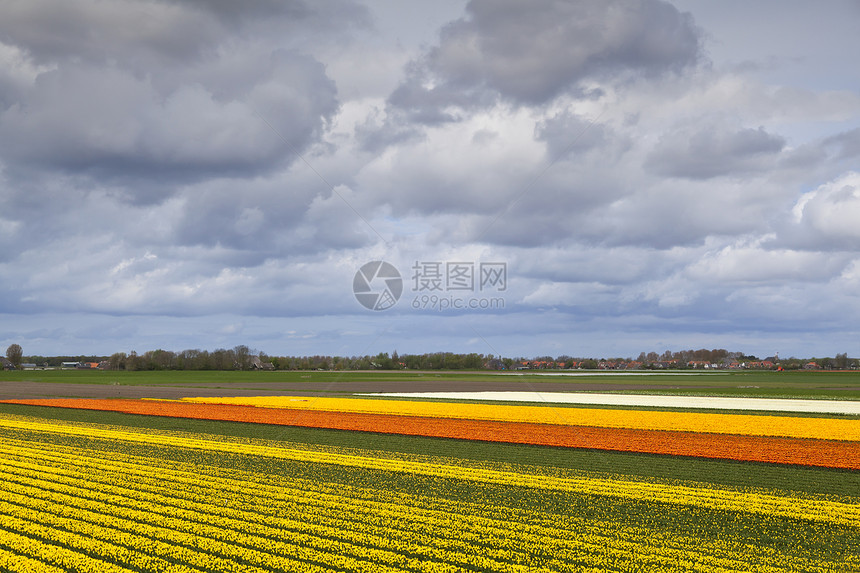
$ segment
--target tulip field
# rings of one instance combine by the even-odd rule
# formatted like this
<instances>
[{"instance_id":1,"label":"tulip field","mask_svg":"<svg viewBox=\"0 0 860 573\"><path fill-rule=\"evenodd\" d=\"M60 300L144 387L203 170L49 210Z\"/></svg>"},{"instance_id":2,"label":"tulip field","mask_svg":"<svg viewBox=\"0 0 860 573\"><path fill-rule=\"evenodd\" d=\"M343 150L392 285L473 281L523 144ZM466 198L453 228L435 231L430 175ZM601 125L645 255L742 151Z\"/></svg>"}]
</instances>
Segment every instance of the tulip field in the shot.
<instances>
[{"instance_id":1,"label":"tulip field","mask_svg":"<svg viewBox=\"0 0 860 573\"><path fill-rule=\"evenodd\" d=\"M0 571L132 571L595 571L860 571L860 420L855 416L809 416L584 408L292 396L266 399L198 398L179 400L43 399L4 400L0 412Z\"/></svg>"}]
</instances>

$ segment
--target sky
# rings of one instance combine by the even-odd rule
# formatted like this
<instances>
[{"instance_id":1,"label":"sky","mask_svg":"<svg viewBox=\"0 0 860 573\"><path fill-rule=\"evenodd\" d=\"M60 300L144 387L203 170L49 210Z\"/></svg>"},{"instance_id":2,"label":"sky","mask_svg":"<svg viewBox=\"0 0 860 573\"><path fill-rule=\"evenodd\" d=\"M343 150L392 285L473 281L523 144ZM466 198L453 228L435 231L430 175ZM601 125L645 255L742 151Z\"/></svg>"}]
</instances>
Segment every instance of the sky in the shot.
<instances>
[{"instance_id":1,"label":"sky","mask_svg":"<svg viewBox=\"0 0 860 573\"><path fill-rule=\"evenodd\" d=\"M106 355L117 352L248 347L276 356L456 352L509 356L635 357L641 352L721 347L762 356L860 356L860 34L860 5L856 1L546 0L397 1L377 0L5 0L0 7L0 348L20 343L26 355Z\"/></svg>"}]
</instances>

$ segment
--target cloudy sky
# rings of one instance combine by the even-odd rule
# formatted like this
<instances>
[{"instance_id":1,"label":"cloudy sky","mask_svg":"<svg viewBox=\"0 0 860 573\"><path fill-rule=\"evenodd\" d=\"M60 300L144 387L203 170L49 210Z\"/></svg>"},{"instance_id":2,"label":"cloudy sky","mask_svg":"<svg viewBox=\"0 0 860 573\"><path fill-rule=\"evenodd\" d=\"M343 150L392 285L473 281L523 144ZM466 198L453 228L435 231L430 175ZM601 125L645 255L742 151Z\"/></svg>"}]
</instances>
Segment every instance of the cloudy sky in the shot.
<instances>
[{"instance_id":1,"label":"cloudy sky","mask_svg":"<svg viewBox=\"0 0 860 573\"><path fill-rule=\"evenodd\" d=\"M860 4L854 1L555 0L449 0L430 2L382 0L5 0L0 7L0 347L19 342L27 354L108 354L119 351L249 346L274 355L463 352L503 355L635 356L640 352L707 347L786 356L860 354L860 35ZM384 310L368 310L354 295L358 268L372 260L388 261L403 277L398 303ZM378 295L391 283L371 275L366 287ZM438 309L444 304L478 308Z\"/></svg>"}]
</instances>

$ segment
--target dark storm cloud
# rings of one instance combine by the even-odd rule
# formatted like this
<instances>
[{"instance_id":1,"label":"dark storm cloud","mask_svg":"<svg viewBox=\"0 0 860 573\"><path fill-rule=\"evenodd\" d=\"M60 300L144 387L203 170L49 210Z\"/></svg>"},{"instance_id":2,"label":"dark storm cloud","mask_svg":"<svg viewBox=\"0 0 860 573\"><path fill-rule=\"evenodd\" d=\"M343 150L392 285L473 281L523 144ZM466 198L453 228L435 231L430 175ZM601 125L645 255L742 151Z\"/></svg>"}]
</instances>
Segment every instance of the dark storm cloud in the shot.
<instances>
[{"instance_id":1,"label":"dark storm cloud","mask_svg":"<svg viewBox=\"0 0 860 573\"><path fill-rule=\"evenodd\" d=\"M177 245L235 249L247 253L245 264L258 264L268 257L282 257L317 252L332 248L357 248L367 243L370 238L366 226L339 196L329 191L319 189L321 183L311 175L293 176L286 181L277 179L270 181L252 183L240 180L227 179L209 182L186 189L183 194L182 204L175 212L174 236L168 239ZM347 190L339 190L342 197L350 194ZM241 187L242 192L237 194L236 190Z\"/></svg>"},{"instance_id":2,"label":"dark storm cloud","mask_svg":"<svg viewBox=\"0 0 860 573\"><path fill-rule=\"evenodd\" d=\"M72 3L49 0L12 0L4 3L3 17L0 21L0 41L23 48L39 64L52 64L64 61L83 61L104 63L110 60L127 65L129 61L151 63L155 60L185 60L192 56L199 56L204 47L214 42L221 28L211 15L163 3L85 0Z\"/></svg>"},{"instance_id":3,"label":"dark storm cloud","mask_svg":"<svg viewBox=\"0 0 860 573\"><path fill-rule=\"evenodd\" d=\"M368 24L365 11L350 2L338 0L315 3L267 0L238 3L197 1L191 2L84 1L71 4L49 0L15 1L4 3L0 27L0 46L14 67L0 71L0 163L23 180L47 170L123 185L131 202L145 203L172 195L178 185L213 177L251 176L291 164L299 153L318 140L339 107L336 87L321 63L308 53L290 48L292 44L307 45L307 39Z\"/></svg>"},{"instance_id":4,"label":"dark storm cloud","mask_svg":"<svg viewBox=\"0 0 860 573\"><path fill-rule=\"evenodd\" d=\"M406 82L391 95L390 104L408 110L422 120L431 122L447 119L444 107L454 106L466 109L486 104L500 98L520 104L541 104L576 88L578 83L587 78L604 78L623 71L652 75L683 68L697 61L700 53L699 34L690 16L659 0L592 0L569 2L544 0L536 2L474 0L467 5L467 17L452 23L442 30L439 43L411 66Z\"/></svg>"},{"instance_id":5,"label":"dark storm cloud","mask_svg":"<svg viewBox=\"0 0 860 573\"><path fill-rule=\"evenodd\" d=\"M279 194L276 189L257 189L240 180L225 179L188 189L184 194L185 199L177 212L178 220L175 226L175 235L172 239L177 245L233 248L247 252L256 251L253 255L254 260L271 256L275 247L275 239L280 229L293 227L300 221L309 200L308 193L283 192ZM236 189L241 186L244 191L240 194L236 194ZM280 195L290 196L289 203ZM260 207L266 204L271 206L265 209Z\"/></svg>"},{"instance_id":6,"label":"dark storm cloud","mask_svg":"<svg viewBox=\"0 0 860 573\"><path fill-rule=\"evenodd\" d=\"M823 143L826 148L835 149L838 159L860 159L860 128L848 131L826 138Z\"/></svg>"},{"instance_id":7,"label":"dark storm cloud","mask_svg":"<svg viewBox=\"0 0 860 573\"><path fill-rule=\"evenodd\" d=\"M404 114L395 110L389 110L389 116L380 119L378 110L370 114L364 122L355 126L355 135L363 151L377 154L389 146L404 145L421 139L424 135L422 130L418 127L410 124Z\"/></svg>"},{"instance_id":8,"label":"dark storm cloud","mask_svg":"<svg viewBox=\"0 0 860 573\"><path fill-rule=\"evenodd\" d=\"M159 93L150 82L119 69L69 65L40 75L23 101L0 114L0 152L5 161L71 171L160 180L176 177L199 177L260 170L296 158L292 149L301 149L319 134L324 122L337 110L335 88L318 62L300 54L282 52L274 55L243 101L220 101L201 84L180 85L168 93Z\"/></svg>"},{"instance_id":9,"label":"dark storm cloud","mask_svg":"<svg viewBox=\"0 0 860 573\"><path fill-rule=\"evenodd\" d=\"M752 129L728 130L721 127L708 125L681 129L662 136L653 152L647 157L645 166L649 171L663 176L693 179L708 179L723 176L745 176L769 169L786 144L784 138L768 133L764 128Z\"/></svg>"},{"instance_id":10,"label":"dark storm cloud","mask_svg":"<svg viewBox=\"0 0 860 573\"><path fill-rule=\"evenodd\" d=\"M317 56L304 48L339 42L356 26L366 26L366 12L347 1L285 2L147 2L105 0L68 2L5 2L0 10L0 246L0 297L7 312L37 312L46 308L121 311L134 306L138 312L179 311L195 306L182 301L192 294L201 303L195 308L216 308L231 293L257 284L245 276L247 268L258 269L269 257L292 257L338 247L353 248L368 242L360 222L337 201L313 201L325 187L309 169L292 170L300 153L312 157L340 106L336 86ZM24 256L33 266L19 264Z\"/></svg>"},{"instance_id":11,"label":"dark storm cloud","mask_svg":"<svg viewBox=\"0 0 860 573\"><path fill-rule=\"evenodd\" d=\"M610 137L609 128L603 125L598 125L587 119L565 111L554 116L538 122L535 128L535 138L546 143L548 147L548 154L551 159L557 159L568 154L580 154L605 145Z\"/></svg>"},{"instance_id":12,"label":"dark storm cloud","mask_svg":"<svg viewBox=\"0 0 860 573\"><path fill-rule=\"evenodd\" d=\"M278 34L283 38L307 37L323 32L343 32L353 26L368 26L369 19L366 10L347 0L327 0L311 2L300 0L250 0L239 2L227 0L163 0L149 1L127 0L83 0L71 3L52 0L6 0L3 6L3 17L0 21L0 42L23 47L37 62L80 61L115 63L136 69L157 63L161 65L173 63L184 65L198 58L211 57L227 37L234 41L243 37Z\"/></svg>"}]
</instances>

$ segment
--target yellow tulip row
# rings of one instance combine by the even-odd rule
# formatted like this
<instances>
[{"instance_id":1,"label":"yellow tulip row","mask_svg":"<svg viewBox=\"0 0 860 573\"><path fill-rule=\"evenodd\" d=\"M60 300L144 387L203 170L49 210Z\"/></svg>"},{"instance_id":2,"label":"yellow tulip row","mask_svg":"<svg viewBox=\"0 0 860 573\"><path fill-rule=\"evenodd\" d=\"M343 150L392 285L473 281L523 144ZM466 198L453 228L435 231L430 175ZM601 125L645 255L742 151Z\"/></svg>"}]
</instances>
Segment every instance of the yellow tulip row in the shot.
<instances>
[{"instance_id":1,"label":"yellow tulip row","mask_svg":"<svg viewBox=\"0 0 860 573\"><path fill-rule=\"evenodd\" d=\"M30 512L16 508L5 502L0 502L0 519L3 529L3 537L18 538L9 544L14 548L25 544L27 539L41 541L31 545L30 549L37 549L38 553L32 555L57 566L77 571L115 573L134 571L136 566L154 562L144 554L127 548L120 545L88 536L95 528L84 526L83 534L57 528L48 514L43 517L48 521L44 522ZM128 567L117 564L116 561L128 563ZM4 539L1 543L6 544Z\"/></svg>"},{"instance_id":2,"label":"yellow tulip row","mask_svg":"<svg viewBox=\"0 0 860 573\"><path fill-rule=\"evenodd\" d=\"M71 496L40 494L39 489L13 484L7 493L10 503L0 502L0 514L13 513L52 528L64 541L69 531L82 531L89 537L111 543L121 548L114 559L146 571L240 571L259 572L268 571L271 565L289 571L294 563L313 557L314 552L298 546L292 546L292 555L285 556L278 546L262 552L243 545L244 537L233 532L234 539L225 541L211 536L212 531L200 526L180 530L177 526L183 522L165 515L157 516L125 508L120 511L112 505L115 499L107 495L102 502L80 503ZM346 559L335 551L316 555L325 562L355 570L357 561ZM182 565L171 565L167 559L181 560ZM147 560L140 560L135 552L146 554ZM320 565L305 570L324 571ZM230 537L220 533L219 538ZM380 571L389 570L379 566Z\"/></svg>"},{"instance_id":3,"label":"yellow tulip row","mask_svg":"<svg viewBox=\"0 0 860 573\"><path fill-rule=\"evenodd\" d=\"M82 458L79 452L64 446L49 446L56 451L38 449L24 445L19 449L10 449L9 444L1 451L11 458L17 454L22 468L29 461L36 460L34 467L46 475L43 465L48 464L68 470L74 468L93 476L93 484L107 483L105 476L124 474L124 487L159 487L165 492L174 487L191 498L207 504L214 496L223 496L223 491L236 491L241 484L253 483L253 493L242 493L241 506L264 512L277 499L283 499L291 506L322 506L330 504L348 508L347 516L357 516L361 521L378 519L382 524L397 517L397 512L389 508L411 502L413 497L391 492L372 491L372 496L368 498L366 489L341 485L329 486L308 480L290 479L292 487L270 484L271 480L259 475L230 470L230 478L219 477L208 470L206 476L195 475L192 468L180 470L156 466L111 452L109 460ZM461 502L458 507L469 514L469 522L463 526L458 525L454 536L461 537L465 526L487 527L495 520L506 519L516 520L516 530L549 538L560 525L566 528L571 524L559 522L558 517L542 518L542 514ZM428 527L436 530L450 520L450 507L442 502L432 507L433 498L424 498L421 503L426 509L413 513L412 518L420 521L418 528ZM509 539L514 531L502 530L500 539Z\"/></svg>"},{"instance_id":4,"label":"yellow tulip row","mask_svg":"<svg viewBox=\"0 0 860 573\"><path fill-rule=\"evenodd\" d=\"M579 553L596 557L602 552L597 549L613 546L615 554L626 554L637 550L641 552L648 546L646 535L640 534L635 535L632 543L620 543L624 536L617 536L620 532L618 527L607 527L613 524L591 524L600 531L607 530L612 534L610 535L605 532L600 535L595 536L595 539L589 544L583 543L584 539L581 533L577 536L579 543L577 544ZM549 541L548 536L529 536L524 540L527 544L523 546L526 552L528 552L528 548L537 546L545 549L552 549L557 558L556 561L562 560L557 569L564 570L563 564L565 560L571 560L576 559L577 552L566 551L558 552L562 547L551 547L546 543ZM447 525L461 532L465 530L463 524L457 523L455 516L452 516L450 507L447 507L447 518L450 522L454 518L455 521L447 524L443 521L446 517L440 513L438 523L432 524L428 523L422 524L422 526L434 528L430 530L435 532L435 528L445 527ZM673 563L681 559L685 559L689 552L687 551L671 551L665 542L667 540L663 540L659 543L662 552L666 553L664 562L669 563ZM105 464L93 469L100 470L96 472L86 471L78 477L85 480L88 475L116 475L116 469ZM104 497L112 493L111 490L106 489L102 483L92 483L91 485L97 490L99 499L111 499L111 503L117 505L116 500ZM556 527L565 527L565 529L559 531L569 536L571 531L582 531L582 524L567 523L563 524L557 523ZM498 523L487 522L479 525L486 525L477 531L486 537L488 533L494 532ZM490 567L496 570L510 570L511 568L483 561L482 566L486 567ZM724 569L728 562L724 559L719 559L715 557L711 557L708 561L711 565L720 564ZM142 491L141 495L143 499L151 499L157 492ZM340 505L346 500L342 496L338 499L332 499L332 505L336 504ZM61 499L57 501L65 506L69 506L74 505L67 499ZM201 507L199 508L190 508L194 511L211 511L211 508ZM15 482L14 475L4 474L8 482ZM130 487L126 484L123 488L115 488L119 491L128 493ZM176 516L180 514L172 506L169 510L170 515ZM271 500L270 504L276 499L267 492L265 497ZM242 505L249 506L248 501L243 494ZM35 465L42 468L41 473L46 475L47 471L44 466ZM165 503L163 498L159 500L159 507L163 507ZM28 495L35 496L31 490L27 492L21 492ZM386 526L384 520L380 525L383 529L390 526ZM317 518L321 517L319 513L315 511L313 513ZM475 545L467 547L474 552ZM306 512L309 510L302 507L301 511ZM199 519L199 517L194 517L194 513L191 514L194 519ZM701 552L697 557L701 561ZM343 528L343 523L338 525ZM28 479L34 479L31 475ZM386 515L384 519L390 519ZM498 541L504 542L504 538ZM207 498L210 502L212 497ZM159 475L158 480L163 477ZM422 541L427 541L426 537ZM483 540L486 542L488 538ZM510 547L505 548L510 550ZM172 501L169 503L176 503ZM118 511L125 511L121 509Z\"/></svg>"},{"instance_id":5,"label":"yellow tulip row","mask_svg":"<svg viewBox=\"0 0 860 573\"><path fill-rule=\"evenodd\" d=\"M205 491L197 501L184 502L175 496L195 497L192 489L178 484L175 491L142 490L139 483L126 483L115 486L90 479L81 487L66 486L68 482L85 481L90 475L116 475L116 468L104 464L70 477L53 472L50 467L21 462L20 466L31 465L34 470L0 468L0 476L5 479L12 493L19 496L17 503L24 503L25 495L43 504L47 500L58 504L72 515L80 515L82 511L107 511L106 523L117 527L125 518L150 524L164 522L164 529L193 530L198 535L225 538L231 537L224 531L242 532L243 538L225 540L248 545L253 543L252 535L272 537L289 530L291 539L310 545L314 543L302 530L324 537L345 536L358 545L358 551L381 568L391 557L371 548L386 545L390 551L406 551L420 555L420 560L411 563L401 558L397 565L412 568L422 566L435 556L444 555L445 560L459 565L481 567L501 571L526 570L521 566L509 563L515 551L526 564L535 546L553 554L557 570L566 570L564 563L574 561L579 553L595 557L601 553L624 554L647 547L647 539L643 534L620 536L617 526L612 537L604 532L588 535L578 534L567 543L552 538L550 530L535 536L537 528L531 527L531 533L518 540L499 535L497 522L483 519L478 528L448 511L438 515L434 523L423 522L409 529L403 518L413 519L410 507L388 508L387 514L376 520L369 514L353 516L342 508L349 498L332 496L328 504L294 504L289 499L283 507L270 492L254 501L253 495L242 494L240 511L214 505L210 501L223 496L224 490L220 490L220 496ZM328 527L303 523L301 519L309 514L326 521ZM685 551L671 551L668 557L673 560L688 555ZM439 543L439 532L448 528L448 543ZM398 530L400 542L396 544L389 539L393 530ZM297 511L296 520L284 519L283 514ZM476 547L488 543L493 546L481 548L481 555L473 555ZM160 539L164 531L150 531L147 535ZM515 524L505 523L509 533L515 533ZM451 541L458 532L461 538L451 547ZM570 537L570 530L556 530ZM106 502L113 510L100 508ZM157 497L158 505L147 501ZM347 551L349 547L338 547L338 551ZM489 559L490 553L501 562ZM635 537L626 543L623 537ZM214 528L208 528L200 523L211 524ZM89 521L99 521L98 515Z\"/></svg>"},{"instance_id":6,"label":"yellow tulip row","mask_svg":"<svg viewBox=\"0 0 860 573\"><path fill-rule=\"evenodd\" d=\"M49 546L30 538L0 529L0 571L26 571L30 573L64 573L68 570L63 567L52 565L44 561L25 556L26 554L41 555L53 550ZM80 561L80 555L74 555L75 561Z\"/></svg>"},{"instance_id":7,"label":"yellow tulip row","mask_svg":"<svg viewBox=\"0 0 860 573\"><path fill-rule=\"evenodd\" d=\"M696 559L688 559L689 551L671 551L670 548L671 543L666 543L667 540L660 540L661 552L665 557L664 564L686 562L701 564L707 562L712 569L717 566L721 569L743 569L743 566L737 567L731 567L729 562L724 559L717 559L712 557L704 561L701 551L696 555ZM591 561L600 561L598 558L600 552L595 552L593 547L610 546L615 548L617 552L627 553L632 552L642 553L644 548L648 545L643 539L634 539L635 545L631 546L628 544L617 544L622 540L617 537L613 540L612 537L620 532L614 530L612 535L603 534L603 539L598 539L589 547L579 547L585 550L585 555L589 556ZM96 464L95 468L90 466L89 471L85 471L79 478L86 481L88 476L103 475L119 475L118 469L123 469L111 466L107 464L101 465ZM98 491L98 497L100 498L106 494L105 488L99 483L93 483L91 479L88 483ZM546 538L538 539L533 538L530 540L526 540L543 547L546 543ZM566 523L556 525L571 528L567 531L583 529L575 524ZM150 499L158 495L158 492L142 492L143 499ZM560 557L573 561L576 557L575 553L566 552ZM691 542L689 543L681 543L681 546L686 545L686 550L696 545ZM553 568L561 571L565 569L563 560L561 565ZM68 500L65 499L58 502L64 505L71 505ZM605 527L610 524L600 524L599 529L613 529ZM492 567L495 570L510 570L506 568L501 568L496 565ZM265 492L266 499L274 499L269 492ZM127 483L123 488L119 488L119 491L126 491L129 487ZM157 478L152 479L156 482L164 477L159 473ZM176 515L175 509L169 507L171 515ZM319 512L312 512L316 517L320 518ZM207 497L205 501L208 503L213 497ZM165 503L163 499L159 501L159 506ZM492 522L488 530L493 531ZM484 566L491 566L491 563L484 563ZM46 473L45 468L42 468L42 474ZM9 479L7 475L7 481L14 481L14 479ZM243 499L243 504L247 504L247 500ZM454 524L453 525L460 529L460 525ZM160 469L155 467L153 473ZM735 565L736 559L730 564ZM341 496L340 500L341 502L345 499ZM79 455L78 460L83 459ZM189 473L189 477L195 475ZM234 489L225 491L237 491ZM474 545L470 548L474 551ZM336 503L339 500L332 500ZM196 512L198 508L193 508ZM304 508L300 511L306 511ZM22 459L26 459L21 455ZM33 495L31 491L29 495Z\"/></svg>"},{"instance_id":8,"label":"yellow tulip row","mask_svg":"<svg viewBox=\"0 0 860 573\"><path fill-rule=\"evenodd\" d=\"M31 475L20 478L25 483L17 483L15 475L0 471L0 475L11 482L10 491L35 499L44 498L43 503L56 503L74 515L87 514L87 520L102 526L138 531L150 538L183 545L188 544L186 533L216 541L207 543L205 548L229 558L255 562L262 566L271 561L271 556L313 560L320 564L338 560L338 565L353 570L371 561L379 572L414 568L422 565L422 561L396 552L409 549L416 543L415 535L397 544L384 537L363 531L349 530L347 520L326 520L325 525L298 519L243 511L227 510L209 503L190 502L165 496L159 492L149 492L137 499L122 487L99 484L86 484L98 488L98 499L93 499L93 493L86 486L72 487L35 478ZM468 556L447 556L463 558L468 561L479 561ZM497 565L487 560L482 560L481 566ZM41 494L33 487L45 489L52 493ZM423 559L434 558L429 550ZM99 511L109 514L101 520ZM131 522L149 524L142 527ZM157 505L148 500L158 499ZM295 517L308 517L306 513Z\"/></svg>"},{"instance_id":9,"label":"yellow tulip row","mask_svg":"<svg viewBox=\"0 0 860 573\"><path fill-rule=\"evenodd\" d=\"M332 447L325 451L284 448L268 445L222 441L192 436L167 435L152 432L144 433L115 428L58 424L18 419L0 419L0 426L105 439L266 457L313 463L322 463L376 470L398 472L485 483L575 492L584 494L637 499L723 510L751 512L775 516L833 523L860 527L860 505L830 500L713 488L692 487L683 485L585 477L560 477L539 475L405 459L385 458L339 453Z\"/></svg>"},{"instance_id":10,"label":"yellow tulip row","mask_svg":"<svg viewBox=\"0 0 860 573\"><path fill-rule=\"evenodd\" d=\"M634 552L640 554L641 559L646 559L653 564L659 564L663 567L673 564L677 565L683 563L702 566L707 565L710 571L718 564L715 560L711 559L703 563L702 559L695 560L689 558L689 551L685 552L679 551L670 551L665 548L658 552L647 547L647 544L642 543L637 547L617 547L617 543L613 543L611 538L600 540L607 546L612 546L616 551L621 550L623 555L629 555ZM573 565L573 559L578 557L587 559L593 562L600 562L606 560L605 562L610 563L620 561L617 554L613 560L611 555L600 555L601 552L594 552L593 547L582 550L577 554L575 553L560 556L564 559L570 559L570 561L564 561L560 562L556 559L554 570L571 570L567 565ZM81 512L80 508L72 507L67 509L68 499L61 498L56 500L62 512L67 512L79 516L86 515L86 512ZM111 516L100 518L111 526L109 527L117 527L117 523L115 518ZM497 570L502 571L511 569L506 567L493 567L493 570ZM378 563L373 566L374 570L382 570L381 564ZM426 565L432 565L424 561L422 564L422 570L427 570ZM719 563L721 569L725 569L725 560ZM744 565L739 566L731 568L743 570ZM114 500L108 498L104 502L109 503ZM489 563L484 563L484 567L492 565ZM23 502L21 498L17 498L17 502ZM540 540L531 540L539 544ZM198 532L199 536L205 532ZM33 496L33 491L28 493ZM648 553L655 553L649 556ZM211 559L209 564L211 568ZM440 567L444 564L439 564Z\"/></svg>"},{"instance_id":11,"label":"yellow tulip row","mask_svg":"<svg viewBox=\"0 0 860 573\"><path fill-rule=\"evenodd\" d=\"M851 419L689 412L638 410L622 410L603 408L573 408L569 407L470 403L325 397L303 398L284 396L262 396L258 397L183 397L182 402L243 405L272 408L383 414L425 417L499 421L614 428L660 430L708 433L860 441L860 419Z\"/></svg>"},{"instance_id":12,"label":"yellow tulip row","mask_svg":"<svg viewBox=\"0 0 860 573\"><path fill-rule=\"evenodd\" d=\"M323 483L293 478L289 481L294 487L285 487L282 483L274 484L263 475L230 470L230 478L221 478L209 468L205 477L198 476L188 471L172 469L151 465L127 456L112 452L109 460L99 460L83 466L96 469L101 473L122 472L127 480L133 479L145 484L156 483L162 487L174 483L186 492L199 491L202 496L210 495L215 491L232 491L237 484L234 478L238 475L243 482L254 482L254 490L266 505L272 497L287 498L291 504L325 503L333 500L343 504L343 495L348 494L350 499L350 512L360 512L372 517L377 515L384 519L395 516L386 511L390 504L400 505L411 501L411 496L394 492L385 492L385 499L376 503L382 492L375 490L370 498L365 495L366 489L340 484L329 486ZM71 466L81 466L87 458L81 457L78 451L66 446L51 445L43 449L21 441L22 449L12 449L17 441L9 440L2 451L8 455L18 454L25 460L38 460L42 463L62 463ZM520 525L527 516L507 507L497 512L494 507L460 503L468 506L469 512L477 522L486 519L499 519L514 516ZM447 506L439 504L438 510L422 511L421 515L432 521L427 524L433 526L439 525L433 519L437 517L441 523L448 519ZM554 526L558 523L554 520L546 521ZM153 472L157 472L158 478L153 478ZM428 497L425 503L434 499Z\"/></svg>"},{"instance_id":13,"label":"yellow tulip row","mask_svg":"<svg viewBox=\"0 0 860 573\"><path fill-rule=\"evenodd\" d=\"M632 555L643 569L713 571L832 570L815 562L817 557L788 557L773 549L629 526L612 518L549 513L488 503L468 503L359 484L326 483L322 480L271 475L263 471L203 466L176 458L181 451L251 455L300 462L309 467L335 466L491 484L532 488L537 495L554 490L575 495L617 497L666 504L811 519L823 533L834 524L857 528L857 517L843 511L852 504L811 498L782 497L775 492L742 492L678 484L537 475L391 457L382 459L335 448L316 451L149 431L145 432L103 426L66 424L0 417L0 427L23 430L18 438L2 439L0 450L0 569L27 571L122 571L126 566L143 571L253 571L260 570L320 571L336 568L351 571L453 571L470 570L517 571L581 571L628 570ZM122 451L123 444L147 446L154 455L145 457ZM45 434L66 444L39 441ZM761 503L760 507L742 507L743 503ZM800 508L788 516L790 504Z\"/></svg>"}]
</instances>

